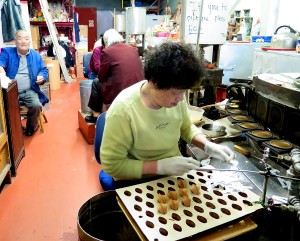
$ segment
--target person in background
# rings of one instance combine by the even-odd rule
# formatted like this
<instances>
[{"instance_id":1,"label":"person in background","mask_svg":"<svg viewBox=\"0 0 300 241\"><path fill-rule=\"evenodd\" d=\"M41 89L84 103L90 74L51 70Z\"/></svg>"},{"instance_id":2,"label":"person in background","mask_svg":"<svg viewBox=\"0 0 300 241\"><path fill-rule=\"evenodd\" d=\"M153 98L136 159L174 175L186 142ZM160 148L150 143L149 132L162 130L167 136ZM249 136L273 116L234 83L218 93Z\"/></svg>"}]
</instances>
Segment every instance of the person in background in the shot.
<instances>
[{"instance_id":1,"label":"person in background","mask_svg":"<svg viewBox=\"0 0 300 241\"><path fill-rule=\"evenodd\" d=\"M42 85L48 77L48 69L44 65L43 61L39 53L34 50L29 48L30 44L30 38L28 33L24 30L18 30L15 37L16 43L16 47L11 47L3 48L0 57L0 67L1 83L3 79L16 79L18 88L19 100L25 104L28 108L26 128L25 135L32 136L38 128L38 122L37 120L41 110L41 106L49 102L49 100L45 94L40 90L39 85Z\"/></svg>"},{"instance_id":2,"label":"person in background","mask_svg":"<svg viewBox=\"0 0 300 241\"><path fill-rule=\"evenodd\" d=\"M96 41L95 41L93 49L94 49L99 46L104 46L103 41L103 34L100 34L100 38Z\"/></svg>"},{"instance_id":3,"label":"person in background","mask_svg":"<svg viewBox=\"0 0 300 241\"><path fill-rule=\"evenodd\" d=\"M103 38L105 48L102 51L100 69L98 73L98 79L94 79L92 85L91 93L88 105L93 111L93 115L85 117L86 122L95 123L99 115L102 111L103 104L110 105L116 96L124 89L144 79L142 68L142 63L138 53L138 49L127 44L123 43L124 39L115 29L109 29L104 33Z\"/></svg>"},{"instance_id":4,"label":"person in background","mask_svg":"<svg viewBox=\"0 0 300 241\"><path fill-rule=\"evenodd\" d=\"M182 175L190 170L199 168L200 163L196 160L182 156L178 144L181 137L186 142L204 150L209 156L226 161L230 161L235 158L234 152L228 147L210 142L201 134L199 129L191 122L185 96L186 91L196 85L205 74L201 62L189 44L167 42L163 44L158 48L151 49L145 54L144 73L146 79L135 84L122 91L115 99L106 113L106 119L100 152L100 157L103 170L114 178L117 188L139 183L166 175Z\"/></svg>"},{"instance_id":5,"label":"person in background","mask_svg":"<svg viewBox=\"0 0 300 241\"><path fill-rule=\"evenodd\" d=\"M97 78L100 67L100 59L102 51L104 47L104 45L103 36L101 39L101 45L95 47L93 50L89 65L88 73L88 77L89 79L93 79Z\"/></svg>"}]
</instances>

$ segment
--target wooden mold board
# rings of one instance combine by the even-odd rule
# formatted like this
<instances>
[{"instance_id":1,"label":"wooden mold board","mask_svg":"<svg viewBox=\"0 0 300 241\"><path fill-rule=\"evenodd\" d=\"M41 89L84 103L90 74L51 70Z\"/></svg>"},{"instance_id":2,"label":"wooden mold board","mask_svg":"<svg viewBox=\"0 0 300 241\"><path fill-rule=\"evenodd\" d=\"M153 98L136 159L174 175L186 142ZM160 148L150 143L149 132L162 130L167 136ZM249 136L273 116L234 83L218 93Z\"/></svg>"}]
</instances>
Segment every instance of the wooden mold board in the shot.
<instances>
[{"instance_id":1,"label":"wooden mold board","mask_svg":"<svg viewBox=\"0 0 300 241\"><path fill-rule=\"evenodd\" d=\"M142 240L156 241L169 240L178 240L198 234L223 225L227 223L230 224L247 216L262 208L262 205L258 204L259 196L246 189L242 192L238 192L228 193L221 189L214 188L210 189L207 184L211 181L212 171L209 172L193 170L182 176L172 176L141 184L118 189L116 190L121 208L125 212L133 227L137 226L138 230L135 228L141 239ZM184 206L182 202L182 197L178 195L179 207L176 211L171 209L168 204L167 213L163 214L158 211L159 204L158 199L159 194L168 196L169 190L174 190L179 194L178 179L184 180L187 185L188 197L192 200L189 207ZM200 189L200 194L196 195L191 192L190 188L193 183ZM167 204L171 198L168 198Z\"/></svg>"}]
</instances>

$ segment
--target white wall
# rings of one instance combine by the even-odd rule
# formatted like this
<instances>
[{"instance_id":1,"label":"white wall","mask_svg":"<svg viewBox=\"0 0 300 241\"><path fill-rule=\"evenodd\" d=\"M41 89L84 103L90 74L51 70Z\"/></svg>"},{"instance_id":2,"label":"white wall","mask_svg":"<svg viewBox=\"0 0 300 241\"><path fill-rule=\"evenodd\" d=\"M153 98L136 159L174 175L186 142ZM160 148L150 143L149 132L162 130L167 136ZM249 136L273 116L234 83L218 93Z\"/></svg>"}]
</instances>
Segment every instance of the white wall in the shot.
<instances>
[{"instance_id":1,"label":"white wall","mask_svg":"<svg viewBox=\"0 0 300 241\"><path fill-rule=\"evenodd\" d=\"M277 25L278 27L284 25L289 25L294 29L300 32L300 22L298 18L300 14L300 1L298 0L278 0L280 1L280 5L278 18Z\"/></svg>"},{"instance_id":2,"label":"white wall","mask_svg":"<svg viewBox=\"0 0 300 241\"><path fill-rule=\"evenodd\" d=\"M284 25L290 25L294 30L300 31L300 22L297 18L299 14L300 4L300 0L239 0L229 0L230 14L237 10L250 9L250 16L253 17L253 22L255 23L257 18L261 18L261 35L273 35L277 27Z\"/></svg>"}]
</instances>

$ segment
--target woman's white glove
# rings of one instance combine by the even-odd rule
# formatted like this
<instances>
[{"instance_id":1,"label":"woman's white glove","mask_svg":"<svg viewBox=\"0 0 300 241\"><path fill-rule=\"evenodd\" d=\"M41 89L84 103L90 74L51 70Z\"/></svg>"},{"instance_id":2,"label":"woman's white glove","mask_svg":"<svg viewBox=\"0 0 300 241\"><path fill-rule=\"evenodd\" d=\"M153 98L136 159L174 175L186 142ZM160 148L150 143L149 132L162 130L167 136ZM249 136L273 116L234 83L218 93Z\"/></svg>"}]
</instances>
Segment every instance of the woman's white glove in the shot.
<instances>
[{"instance_id":1,"label":"woman's white glove","mask_svg":"<svg viewBox=\"0 0 300 241\"><path fill-rule=\"evenodd\" d=\"M193 169L199 168L200 164L199 162L190 157L189 158L181 156L177 156L168 158L158 160L157 167L157 171L159 175L182 175L187 172Z\"/></svg>"},{"instance_id":2,"label":"woman's white glove","mask_svg":"<svg viewBox=\"0 0 300 241\"><path fill-rule=\"evenodd\" d=\"M236 158L235 154L231 149L226 146L225 146L211 142L207 142L207 143L204 148L205 153L206 153L211 157L213 157L219 159L223 161L229 162L234 159Z\"/></svg>"}]
</instances>

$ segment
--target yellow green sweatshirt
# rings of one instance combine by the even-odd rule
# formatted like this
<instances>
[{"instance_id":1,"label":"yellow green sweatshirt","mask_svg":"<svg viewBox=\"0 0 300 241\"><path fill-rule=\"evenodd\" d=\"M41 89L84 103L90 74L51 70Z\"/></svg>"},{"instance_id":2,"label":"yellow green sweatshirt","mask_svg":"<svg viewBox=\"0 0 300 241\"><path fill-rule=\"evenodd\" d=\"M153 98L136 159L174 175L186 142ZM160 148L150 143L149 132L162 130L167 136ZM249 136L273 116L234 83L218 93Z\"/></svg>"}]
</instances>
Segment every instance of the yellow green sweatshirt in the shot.
<instances>
[{"instance_id":1,"label":"yellow green sweatshirt","mask_svg":"<svg viewBox=\"0 0 300 241\"><path fill-rule=\"evenodd\" d=\"M169 108L151 109L143 104L140 93L141 88L145 81L141 81L130 87L122 91L113 102L106 114L106 120L100 152L102 167L106 173L112 176L116 179L138 179L142 177L143 161L157 160L169 157L181 155L178 145L180 137L190 144L195 135L199 133L199 129L191 123L188 112L186 100L179 102L174 108Z\"/></svg>"}]
</instances>

